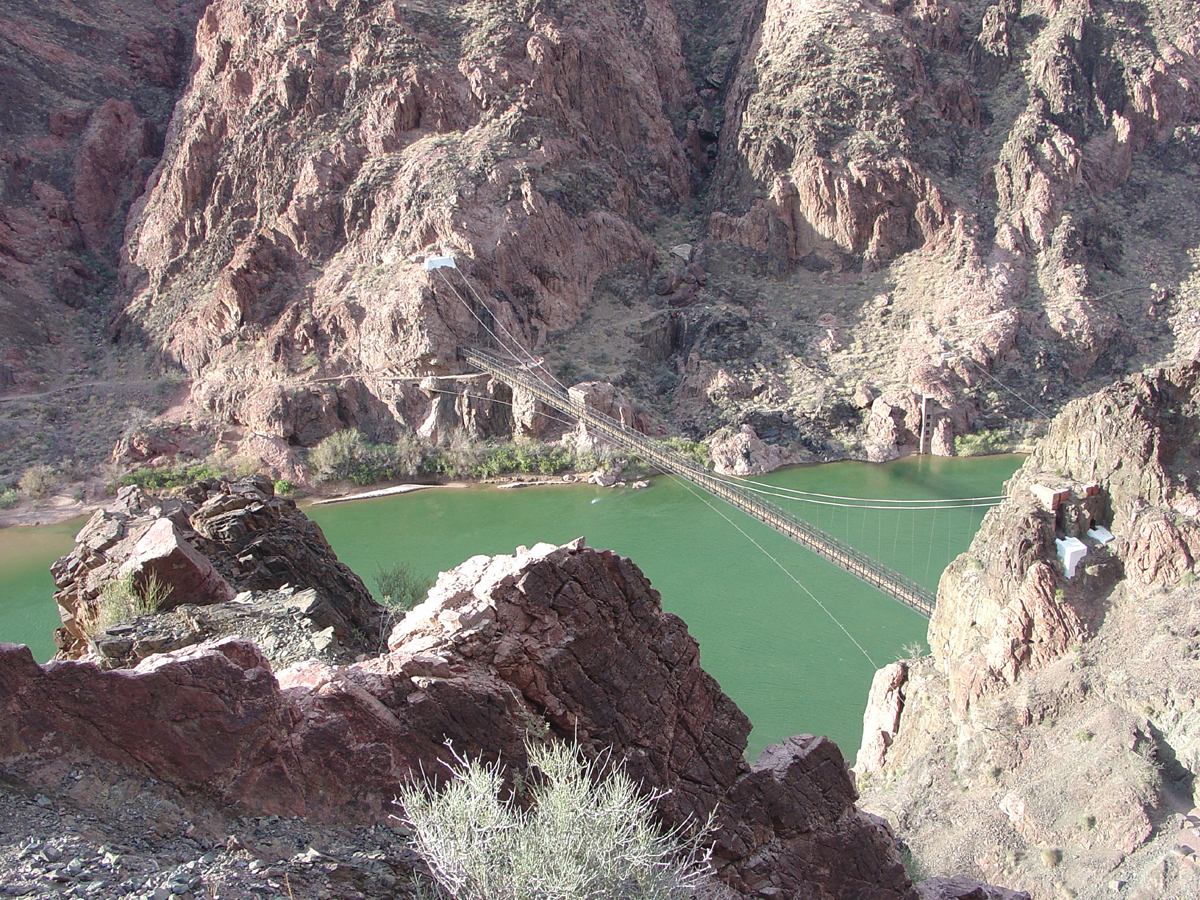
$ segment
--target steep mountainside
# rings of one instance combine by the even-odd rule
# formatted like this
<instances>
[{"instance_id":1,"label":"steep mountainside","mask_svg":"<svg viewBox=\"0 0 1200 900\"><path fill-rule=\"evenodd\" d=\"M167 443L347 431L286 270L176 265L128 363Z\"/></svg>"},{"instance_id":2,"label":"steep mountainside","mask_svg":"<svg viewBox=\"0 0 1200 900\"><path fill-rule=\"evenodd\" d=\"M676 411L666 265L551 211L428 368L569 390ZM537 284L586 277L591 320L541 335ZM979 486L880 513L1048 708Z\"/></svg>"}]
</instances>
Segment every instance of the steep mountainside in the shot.
<instances>
[{"instance_id":1,"label":"steep mountainside","mask_svg":"<svg viewBox=\"0 0 1200 900\"><path fill-rule=\"evenodd\" d=\"M1067 406L1008 487L1009 498L989 515L970 549L945 570L929 634L932 657L895 663L876 675L857 769L867 808L886 815L912 853L914 868L974 875L1044 896L1194 897L1200 889L1200 819L1195 816L1195 774L1200 764L1200 720L1195 703L1200 684L1200 628L1194 570L1200 547L1196 485L1200 364L1140 375ZM1088 550L1071 578L1066 577L1054 541L1081 538ZM1096 525L1112 530L1107 545L1094 538Z\"/></svg>"},{"instance_id":2,"label":"steep mountainside","mask_svg":"<svg viewBox=\"0 0 1200 900\"><path fill-rule=\"evenodd\" d=\"M142 354L132 345L113 352L103 332L110 306L124 303L116 275L129 207L143 193L162 151L174 105L186 82L196 19L206 0L80 0L64 3L36 0L10 0L0 11L0 392L12 397L71 382L100 382L91 401L53 408L53 403L27 406L9 401L0 407L0 479L41 458L60 463L76 455L107 454L125 416L120 404L126 392L109 383L143 380Z\"/></svg>"},{"instance_id":3,"label":"steep mountainside","mask_svg":"<svg viewBox=\"0 0 1200 900\"><path fill-rule=\"evenodd\" d=\"M587 377L618 383L670 428L705 438L721 426L748 424L787 451L772 458L890 457L915 443L921 393L939 401L934 451L952 454L956 437L981 428L1018 440L1027 421L1119 373L1192 355L1200 329L1200 161L1200 28L1194 2L864 2L860 0L530 0L460 4L442 0L213 0L197 23L191 75L144 193L131 206L111 334L127 349L145 345L191 380L192 416L306 445L351 425L382 441L426 424L423 434L508 432L512 417L465 422L418 379L462 372L455 348L498 338L526 346L566 381ZM129 120L116 140L143 169L159 149ZM36 97L18 102L31 122L25 144L49 125ZM81 239L112 249L115 231L81 221ZM425 257L452 253L460 269L426 272ZM6 189L32 206L32 181ZM122 188L112 210L137 194L140 182Z\"/></svg>"}]
</instances>

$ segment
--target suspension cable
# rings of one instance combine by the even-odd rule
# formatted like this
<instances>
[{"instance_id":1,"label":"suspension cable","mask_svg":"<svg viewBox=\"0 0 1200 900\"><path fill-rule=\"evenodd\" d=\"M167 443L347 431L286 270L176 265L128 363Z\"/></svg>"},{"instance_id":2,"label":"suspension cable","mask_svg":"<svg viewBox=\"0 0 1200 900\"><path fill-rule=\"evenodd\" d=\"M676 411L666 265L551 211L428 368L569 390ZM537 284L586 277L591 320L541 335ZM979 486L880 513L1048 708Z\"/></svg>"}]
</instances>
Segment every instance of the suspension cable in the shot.
<instances>
[{"instance_id":1,"label":"suspension cable","mask_svg":"<svg viewBox=\"0 0 1200 900\"><path fill-rule=\"evenodd\" d=\"M850 501L851 505L858 503L885 504L889 506L904 506L915 505L928 506L979 502L979 505L996 505L982 501L999 501L1005 499L1005 495L999 495L961 498L901 499L870 498L836 495L805 491L753 481L747 478L725 475L713 472L714 477L727 483L751 490L756 489L750 485L778 492L775 496L790 495L800 498L821 498L827 500L835 500Z\"/></svg>"},{"instance_id":2,"label":"suspension cable","mask_svg":"<svg viewBox=\"0 0 1200 900\"><path fill-rule=\"evenodd\" d=\"M695 490L687 480L672 474L672 477L724 519L768 557L782 571L814 601L860 651L873 668L879 668L869 654L820 599L773 555L705 496Z\"/></svg>"}]
</instances>

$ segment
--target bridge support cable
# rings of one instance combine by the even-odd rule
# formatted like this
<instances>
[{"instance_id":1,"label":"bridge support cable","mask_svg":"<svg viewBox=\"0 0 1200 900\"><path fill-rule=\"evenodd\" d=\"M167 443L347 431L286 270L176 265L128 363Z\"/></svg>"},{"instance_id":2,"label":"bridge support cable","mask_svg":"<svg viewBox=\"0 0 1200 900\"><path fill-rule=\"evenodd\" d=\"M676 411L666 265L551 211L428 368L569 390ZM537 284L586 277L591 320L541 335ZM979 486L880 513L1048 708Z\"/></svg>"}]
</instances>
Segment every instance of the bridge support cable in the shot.
<instances>
[{"instance_id":1,"label":"bridge support cable","mask_svg":"<svg viewBox=\"0 0 1200 900\"><path fill-rule=\"evenodd\" d=\"M616 420L572 399L567 392L550 386L525 368L518 368L479 350L464 350L465 361L516 387L521 388L548 405L577 418L593 431L646 459L665 472L682 477L709 493L763 522L778 532L926 617L931 617L935 607L935 597L932 591L874 559L849 544L739 486L731 484L655 441L625 426Z\"/></svg>"},{"instance_id":2,"label":"bridge support cable","mask_svg":"<svg viewBox=\"0 0 1200 900\"><path fill-rule=\"evenodd\" d=\"M771 553L720 509L705 497L703 493L698 493L686 478L675 475L670 475L678 482L720 516L766 556L786 575L812 599L815 604L832 620L875 669L881 668L846 627L806 585L775 556Z\"/></svg>"}]
</instances>

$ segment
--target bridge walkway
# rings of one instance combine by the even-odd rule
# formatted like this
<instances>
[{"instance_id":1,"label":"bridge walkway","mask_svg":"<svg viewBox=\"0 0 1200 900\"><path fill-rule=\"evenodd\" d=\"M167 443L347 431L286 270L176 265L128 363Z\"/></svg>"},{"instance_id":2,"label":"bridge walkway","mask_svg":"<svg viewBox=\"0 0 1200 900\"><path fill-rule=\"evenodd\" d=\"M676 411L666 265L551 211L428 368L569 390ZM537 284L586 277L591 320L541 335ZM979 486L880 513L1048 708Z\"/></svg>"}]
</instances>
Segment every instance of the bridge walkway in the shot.
<instances>
[{"instance_id":1,"label":"bridge walkway","mask_svg":"<svg viewBox=\"0 0 1200 900\"><path fill-rule=\"evenodd\" d=\"M524 367L513 366L477 349L467 349L462 352L467 362L516 388L524 390L548 405L577 418L589 428L627 450L638 454L664 471L686 479L700 488L761 521L797 543L928 618L932 616L935 606L935 596L933 592L843 541L755 494L731 484L694 464L679 454L612 418L573 400L567 392L548 385Z\"/></svg>"}]
</instances>

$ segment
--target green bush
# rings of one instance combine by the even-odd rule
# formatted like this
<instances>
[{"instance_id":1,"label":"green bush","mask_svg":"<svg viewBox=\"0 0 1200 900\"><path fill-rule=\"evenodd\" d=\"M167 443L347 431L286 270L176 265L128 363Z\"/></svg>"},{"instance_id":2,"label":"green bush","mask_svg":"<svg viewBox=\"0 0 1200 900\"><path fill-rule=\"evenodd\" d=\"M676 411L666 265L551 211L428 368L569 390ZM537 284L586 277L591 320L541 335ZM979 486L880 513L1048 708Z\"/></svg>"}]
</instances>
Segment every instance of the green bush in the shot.
<instances>
[{"instance_id":1,"label":"green bush","mask_svg":"<svg viewBox=\"0 0 1200 900\"><path fill-rule=\"evenodd\" d=\"M643 795L619 766L602 775L603 766L582 761L575 748L562 742L526 746L536 776L528 796L513 796L506 790L500 765L459 759L447 784L439 790L428 780L404 787L398 797L418 850L435 878L438 897L471 900L681 900L692 897L706 873L705 857L699 852L700 833L687 840L679 830L663 833L654 825L654 798Z\"/></svg>"},{"instance_id":2,"label":"green bush","mask_svg":"<svg viewBox=\"0 0 1200 900\"><path fill-rule=\"evenodd\" d=\"M1010 452L1016 447L1016 442L1007 428L986 430L969 434L955 436L955 455L966 457Z\"/></svg>"},{"instance_id":3,"label":"green bush","mask_svg":"<svg viewBox=\"0 0 1200 900\"><path fill-rule=\"evenodd\" d=\"M9 509L15 506L18 501L18 492L13 488L10 487L0 491L0 509Z\"/></svg>"},{"instance_id":4,"label":"green bush","mask_svg":"<svg viewBox=\"0 0 1200 900\"><path fill-rule=\"evenodd\" d=\"M419 444L413 438L403 438L393 445L370 442L358 429L348 429L330 435L315 446L310 452L308 460L316 478L321 481L351 481L361 486L412 475L421 470L423 455Z\"/></svg>"},{"instance_id":5,"label":"green bush","mask_svg":"<svg viewBox=\"0 0 1200 900\"><path fill-rule=\"evenodd\" d=\"M274 482L274 491L276 495L286 497L294 493L296 489L294 482L286 479L281 479Z\"/></svg>"},{"instance_id":6,"label":"green bush","mask_svg":"<svg viewBox=\"0 0 1200 900\"><path fill-rule=\"evenodd\" d=\"M119 482L122 486L136 485L144 490L152 492L184 486L205 478L218 477L224 473L220 468L208 462L194 462L161 467L143 467L120 476Z\"/></svg>"},{"instance_id":7,"label":"green bush","mask_svg":"<svg viewBox=\"0 0 1200 900\"><path fill-rule=\"evenodd\" d=\"M18 485L21 491L31 498L40 498L46 496L54 487L57 483L57 474L54 468L46 464L38 464L26 469L19 480Z\"/></svg>"},{"instance_id":8,"label":"green bush","mask_svg":"<svg viewBox=\"0 0 1200 900\"><path fill-rule=\"evenodd\" d=\"M381 565L377 568L374 578L377 590L375 599L383 605L393 609L408 611L423 601L434 583L433 579L416 573L408 563L399 562L387 567Z\"/></svg>"},{"instance_id":9,"label":"green bush","mask_svg":"<svg viewBox=\"0 0 1200 900\"><path fill-rule=\"evenodd\" d=\"M686 457L692 462L705 470L711 466L711 455L709 445L699 442L694 442L681 437L672 436L664 439L662 443L672 450Z\"/></svg>"}]
</instances>

